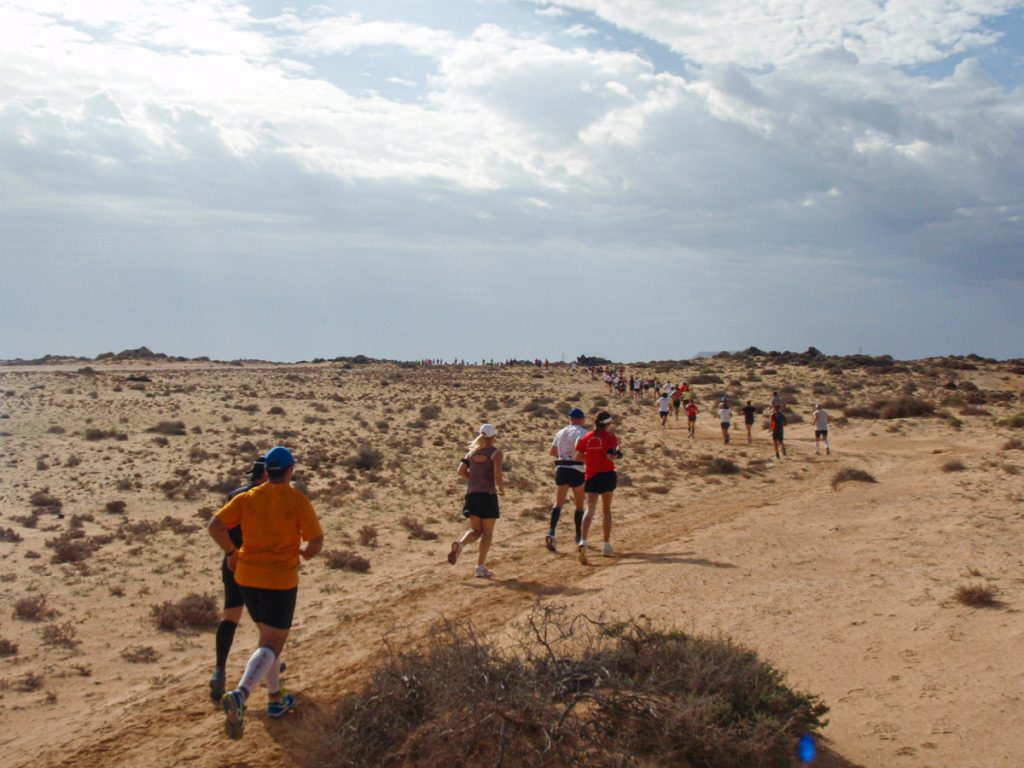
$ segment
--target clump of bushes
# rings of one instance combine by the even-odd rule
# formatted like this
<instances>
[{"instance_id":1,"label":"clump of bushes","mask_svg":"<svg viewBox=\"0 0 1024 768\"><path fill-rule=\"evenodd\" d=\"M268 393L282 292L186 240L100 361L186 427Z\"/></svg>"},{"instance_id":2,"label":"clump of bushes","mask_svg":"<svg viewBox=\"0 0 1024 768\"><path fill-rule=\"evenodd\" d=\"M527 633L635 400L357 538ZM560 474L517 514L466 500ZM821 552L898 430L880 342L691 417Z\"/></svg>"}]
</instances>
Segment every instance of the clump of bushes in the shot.
<instances>
[{"instance_id":1,"label":"clump of bushes","mask_svg":"<svg viewBox=\"0 0 1024 768\"><path fill-rule=\"evenodd\" d=\"M378 532L374 526L367 525L363 525L358 532L358 540L361 546L377 546Z\"/></svg>"},{"instance_id":2,"label":"clump of bushes","mask_svg":"<svg viewBox=\"0 0 1024 768\"><path fill-rule=\"evenodd\" d=\"M28 621L37 621L52 617L56 613L48 608L46 594L39 593L18 599L15 603L13 614L15 618Z\"/></svg>"},{"instance_id":3,"label":"clump of bushes","mask_svg":"<svg viewBox=\"0 0 1024 768\"><path fill-rule=\"evenodd\" d=\"M50 493L48 486L32 493L29 500L32 507L42 511L48 511L58 515L62 508L63 504L61 500Z\"/></svg>"},{"instance_id":4,"label":"clump of bushes","mask_svg":"<svg viewBox=\"0 0 1024 768\"><path fill-rule=\"evenodd\" d=\"M957 472L966 470L966 465L959 459L950 459L943 464L941 468L943 472Z\"/></svg>"},{"instance_id":5,"label":"clump of bushes","mask_svg":"<svg viewBox=\"0 0 1024 768\"><path fill-rule=\"evenodd\" d=\"M121 657L130 663L153 663L159 660L159 653L151 646L131 646L121 651Z\"/></svg>"},{"instance_id":6,"label":"clump of bushes","mask_svg":"<svg viewBox=\"0 0 1024 768\"><path fill-rule=\"evenodd\" d=\"M187 431L184 421L162 421L154 426L147 429L146 432L167 436L185 436Z\"/></svg>"},{"instance_id":7,"label":"clump of bushes","mask_svg":"<svg viewBox=\"0 0 1024 768\"><path fill-rule=\"evenodd\" d=\"M839 470L833 477L831 483L833 490L838 490L838 487L841 483L851 481L860 482L875 483L878 481L869 473L860 469L847 467Z\"/></svg>"},{"instance_id":8,"label":"clump of bushes","mask_svg":"<svg viewBox=\"0 0 1024 768\"><path fill-rule=\"evenodd\" d=\"M175 631L182 628L201 629L213 629L219 623L220 617L217 602L212 596L195 593L191 593L177 601L168 601L151 607L151 618L159 629L167 631Z\"/></svg>"},{"instance_id":9,"label":"clump of bushes","mask_svg":"<svg viewBox=\"0 0 1024 768\"><path fill-rule=\"evenodd\" d=\"M879 412L879 417L886 420L891 419L933 415L935 411L934 404L916 397L906 395L893 400L875 404Z\"/></svg>"},{"instance_id":10,"label":"clump of bushes","mask_svg":"<svg viewBox=\"0 0 1024 768\"><path fill-rule=\"evenodd\" d=\"M997 598L997 591L993 587L983 584L975 584L971 585L961 585L957 590L955 597L957 601L970 607L996 607L1000 604Z\"/></svg>"},{"instance_id":11,"label":"clump of bushes","mask_svg":"<svg viewBox=\"0 0 1024 768\"><path fill-rule=\"evenodd\" d=\"M362 691L343 697L316 730L312 764L318 766L409 765L532 765L556 768L584 765L596 768L633 765L687 765L726 768L790 765L797 739L824 726L827 707L815 696L787 688L781 673L748 650L727 639L701 637L677 631L664 631L634 622L610 625L538 609L529 619L514 650L503 650L478 635L470 624L439 623L418 647L390 652Z\"/></svg>"},{"instance_id":12,"label":"clump of bushes","mask_svg":"<svg viewBox=\"0 0 1024 768\"><path fill-rule=\"evenodd\" d=\"M324 558L329 568L364 573L370 571L370 561L358 554L350 550L331 550L324 553Z\"/></svg>"},{"instance_id":13,"label":"clump of bushes","mask_svg":"<svg viewBox=\"0 0 1024 768\"><path fill-rule=\"evenodd\" d=\"M42 641L45 645L57 647L75 648L79 643L77 636L77 631L73 623L69 621L61 624L52 623L45 626L42 631Z\"/></svg>"},{"instance_id":14,"label":"clump of bushes","mask_svg":"<svg viewBox=\"0 0 1024 768\"><path fill-rule=\"evenodd\" d=\"M417 520L409 516L404 516L399 520L400 525L409 532L409 538L420 540L435 540L439 537L437 533L429 530L421 523Z\"/></svg>"}]
</instances>

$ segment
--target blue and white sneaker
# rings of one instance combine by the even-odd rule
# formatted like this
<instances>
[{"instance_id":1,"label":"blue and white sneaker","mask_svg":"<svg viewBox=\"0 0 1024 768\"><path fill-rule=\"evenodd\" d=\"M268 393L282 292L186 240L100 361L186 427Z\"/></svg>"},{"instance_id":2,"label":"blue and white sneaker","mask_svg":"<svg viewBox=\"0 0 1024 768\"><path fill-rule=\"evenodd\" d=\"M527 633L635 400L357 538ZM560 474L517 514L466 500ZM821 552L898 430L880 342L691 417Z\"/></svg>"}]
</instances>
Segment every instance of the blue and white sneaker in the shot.
<instances>
[{"instance_id":1,"label":"blue and white sneaker","mask_svg":"<svg viewBox=\"0 0 1024 768\"><path fill-rule=\"evenodd\" d=\"M235 689L224 694L221 699L221 705L225 715L225 730L229 738L233 740L239 740L243 737L245 710L246 710L244 693L239 689Z\"/></svg>"},{"instance_id":2,"label":"blue and white sneaker","mask_svg":"<svg viewBox=\"0 0 1024 768\"><path fill-rule=\"evenodd\" d=\"M296 706L296 699L292 693L282 692L280 699L276 701L272 701L268 702L268 716L275 719L283 717Z\"/></svg>"}]
</instances>

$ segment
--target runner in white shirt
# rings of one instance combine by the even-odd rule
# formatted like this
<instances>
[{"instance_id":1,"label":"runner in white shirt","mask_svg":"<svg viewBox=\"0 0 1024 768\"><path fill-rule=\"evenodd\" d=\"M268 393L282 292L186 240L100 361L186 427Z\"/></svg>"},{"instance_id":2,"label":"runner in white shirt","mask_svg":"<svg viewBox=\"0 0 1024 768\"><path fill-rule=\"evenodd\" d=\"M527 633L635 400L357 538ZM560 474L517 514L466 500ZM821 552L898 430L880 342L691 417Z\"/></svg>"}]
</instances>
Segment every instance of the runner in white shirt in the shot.
<instances>
[{"instance_id":1,"label":"runner in white shirt","mask_svg":"<svg viewBox=\"0 0 1024 768\"><path fill-rule=\"evenodd\" d=\"M549 451L550 455L555 458L555 467L556 499L551 511L549 531L545 537L545 545L549 551L556 552L555 539L556 527L560 517L562 507L571 488L575 505L574 518L576 541L580 539L582 519L584 515L584 464L576 459L576 442L588 432L584 425L585 415L581 409L573 408L569 413L570 423L555 435Z\"/></svg>"},{"instance_id":2,"label":"runner in white shirt","mask_svg":"<svg viewBox=\"0 0 1024 768\"><path fill-rule=\"evenodd\" d=\"M727 399L723 398L720 402L720 406L717 412L720 419L721 428L723 436L724 443L728 444L730 439L729 434L729 430L731 422L731 411Z\"/></svg>"},{"instance_id":3,"label":"runner in white shirt","mask_svg":"<svg viewBox=\"0 0 1024 768\"><path fill-rule=\"evenodd\" d=\"M658 399L657 404L662 428L667 427L667 420L671 407L671 399L669 394L664 394Z\"/></svg>"},{"instance_id":4,"label":"runner in white shirt","mask_svg":"<svg viewBox=\"0 0 1024 768\"><path fill-rule=\"evenodd\" d=\"M812 417L814 422L815 436L815 450L816 454L820 454L819 443L823 439L826 451L826 455L830 455L830 447L828 437L828 412L818 403Z\"/></svg>"}]
</instances>

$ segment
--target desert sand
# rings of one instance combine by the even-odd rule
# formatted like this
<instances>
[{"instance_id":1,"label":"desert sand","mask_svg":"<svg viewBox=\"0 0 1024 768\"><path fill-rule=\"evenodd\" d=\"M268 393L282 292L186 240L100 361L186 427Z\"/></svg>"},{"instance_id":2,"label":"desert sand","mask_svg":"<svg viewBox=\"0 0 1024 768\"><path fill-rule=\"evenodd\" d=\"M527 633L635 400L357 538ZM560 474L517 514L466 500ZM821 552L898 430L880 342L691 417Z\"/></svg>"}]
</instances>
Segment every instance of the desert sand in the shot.
<instances>
[{"instance_id":1,"label":"desert sand","mask_svg":"<svg viewBox=\"0 0 1024 768\"><path fill-rule=\"evenodd\" d=\"M388 363L247 364L117 360L0 366L0 439L4 471L0 487L0 643L0 745L10 766L302 766L316 714L365 679L387 636L395 643L420 637L437 619L472 620L481 631L500 634L540 603L607 618L648 618L657 625L732 637L784 671L791 685L819 695L831 709L819 765L1010 768L1024 762L1024 601L1023 374L1019 362L927 360L841 370L758 359L705 360L629 370L675 382L702 376L721 379L693 387L703 405L695 440L687 440L684 418L660 429L655 406L609 396L602 382L565 368L417 368ZM298 459L297 482L310 493L326 532L325 551L348 549L371 561L366 574L328 568L324 556L304 565L285 681L301 703L284 721L271 721L255 706L243 742L228 741L206 685L213 663L213 631L161 631L153 621L154 608L192 593L220 597L219 554L204 525L255 456L278 443L292 447ZM571 509L563 515L558 554L542 546L553 490L549 443L570 404L593 412L605 398L625 451L614 507L616 555L579 565L571 544ZM487 580L472 578L473 549L453 568L444 557L463 527L457 462L482 421L495 423L510 471ZM760 418L749 446L740 423L725 446L711 405L718 392L763 406L778 389L802 421L787 428L788 456L777 462ZM903 396L934 405L936 414L902 418L843 417L844 411ZM823 400L832 413L831 455L815 455L810 413ZM234 680L254 647L255 629L245 617L228 665ZM960 587L981 586L996 597L989 607L971 607L956 598ZM832 482L843 469L862 469L878 482ZM62 543L78 554L79 562L55 562ZM712 473L714 459L731 461L735 474ZM411 538L414 522L438 538ZM375 468L353 466L360 452Z\"/></svg>"}]
</instances>

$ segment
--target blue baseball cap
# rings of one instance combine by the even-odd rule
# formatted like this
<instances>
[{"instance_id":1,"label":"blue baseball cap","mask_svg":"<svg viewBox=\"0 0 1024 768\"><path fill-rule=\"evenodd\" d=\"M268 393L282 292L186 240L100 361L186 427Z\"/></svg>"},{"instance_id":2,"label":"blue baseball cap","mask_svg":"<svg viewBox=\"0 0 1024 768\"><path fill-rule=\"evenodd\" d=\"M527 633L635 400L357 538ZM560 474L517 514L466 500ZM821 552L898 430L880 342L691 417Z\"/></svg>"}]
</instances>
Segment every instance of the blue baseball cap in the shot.
<instances>
[{"instance_id":1,"label":"blue baseball cap","mask_svg":"<svg viewBox=\"0 0 1024 768\"><path fill-rule=\"evenodd\" d=\"M286 448L282 446L277 446L270 450L265 457L265 464L268 470L276 470L287 469L295 464L295 460L291 452Z\"/></svg>"},{"instance_id":2,"label":"blue baseball cap","mask_svg":"<svg viewBox=\"0 0 1024 768\"><path fill-rule=\"evenodd\" d=\"M586 417L584 411L577 407L571 410L568 415L570 419L581 419Z\"/></svg>"}]
</instances>

